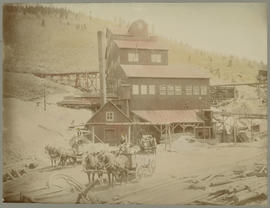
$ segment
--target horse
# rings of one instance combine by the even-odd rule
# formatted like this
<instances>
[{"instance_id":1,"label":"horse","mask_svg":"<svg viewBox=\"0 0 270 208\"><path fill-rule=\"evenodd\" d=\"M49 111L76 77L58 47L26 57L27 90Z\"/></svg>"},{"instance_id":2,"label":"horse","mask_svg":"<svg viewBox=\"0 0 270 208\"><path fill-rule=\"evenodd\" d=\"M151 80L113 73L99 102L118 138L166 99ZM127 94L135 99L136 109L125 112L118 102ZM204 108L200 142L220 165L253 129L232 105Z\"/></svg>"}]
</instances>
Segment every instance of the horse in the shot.
<instances>
[{"instance_id":1,"label":"horse","mask_svg":"<svg viewBox=\"0 0 270 208\"><path fill-rule=\"evenodd\" d=\"M57 166L57 161L60 157L60 153L59 150L56 149L56 148L49 145L46 145L45 148L45 153L49 155L51 161L51 165L52 167Z\"/></svg>"},{"instance_id":2,"label":"horse","mask_svg":"<svg viewBox=\"0 0 270 208\"><path fill-rule=\"evenodd\" d=\"M87 153L82 162L83 169L87 174L88 178L88 182L90 185L91 181L91 174L92 176L92 182L94 182L95 176L95 172L91 172L90 170L97 171L101 171L99 172L98 173L98 178L100 179L102 175L102 171L101 173L103 167L99 161L97 157L97 154L93 153Z\"/></svg>"},{"instance_id":3,"label":"horse","mask_svg":"<svg viewBox=\"0 0 270 208\"><path fill-rule=\"evenodd\" d=\"M122 155L117 155L110 152L103 152L98 155L98 159L103 165L107 172L108 177L109 185L113 187L114 183L114 179L117 177L120 177L121 179L121 184L123 180L123 176L127 177L126 178L126 183L128 174L127 165L128 159L126 156Z\"/></svg>"},{"instance_id":4,"label":"horse","mask_svg":"<svg viewBox=\"0 0 270 208\"><path fill-rule=\"evenodd\" d=\"M74 152L72 150L60 148L62 149L58 150L60 155L60 160L58 165L65 166L67 164L74 164L76 162L76 158L75 160L73 156L74 154Z\"/></svg>"}]
</instances>

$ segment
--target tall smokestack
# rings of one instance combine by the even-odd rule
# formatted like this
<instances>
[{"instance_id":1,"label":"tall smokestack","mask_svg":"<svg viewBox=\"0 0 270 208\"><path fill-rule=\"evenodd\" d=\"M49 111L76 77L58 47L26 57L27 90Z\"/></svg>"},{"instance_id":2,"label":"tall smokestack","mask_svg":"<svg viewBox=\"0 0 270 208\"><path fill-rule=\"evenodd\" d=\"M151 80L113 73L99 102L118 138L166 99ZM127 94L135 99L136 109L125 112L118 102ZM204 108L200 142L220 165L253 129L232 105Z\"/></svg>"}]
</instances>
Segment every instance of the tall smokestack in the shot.
<instances>
[{"instance_id":1,"label":"tall smokestack","mask_svg":"<svg viewBox=\"0 0 270 208\"><path fill-rule=\"evenodd\" d=\"M98 48L99 66L99 70L100 88L101 106L103 106L106 102L106 86L105 75L105 71L103 65L103 59L102 42L103 35L102 31L98 31L97 34L98 44Z\"/></svg>"}]
</instances>

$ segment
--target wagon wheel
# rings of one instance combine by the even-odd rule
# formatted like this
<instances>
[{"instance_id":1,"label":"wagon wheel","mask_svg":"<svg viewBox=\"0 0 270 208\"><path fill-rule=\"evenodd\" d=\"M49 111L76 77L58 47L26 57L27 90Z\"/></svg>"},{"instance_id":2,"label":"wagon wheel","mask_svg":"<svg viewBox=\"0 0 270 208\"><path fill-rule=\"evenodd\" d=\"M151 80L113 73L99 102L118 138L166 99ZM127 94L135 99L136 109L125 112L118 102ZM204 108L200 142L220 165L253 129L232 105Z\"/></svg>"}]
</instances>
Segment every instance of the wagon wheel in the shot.
<instances>
[{"instance_id":1,"label":"wagon wheel","mask_svg":"<svg viewBox=\"0 0 270 208\"><path fill-rule=\"evenodd\" d=\"M142 166L138 166L136 169L136 179L139 180L144 176L144 168Z\"/></svg>"}]
</instances>

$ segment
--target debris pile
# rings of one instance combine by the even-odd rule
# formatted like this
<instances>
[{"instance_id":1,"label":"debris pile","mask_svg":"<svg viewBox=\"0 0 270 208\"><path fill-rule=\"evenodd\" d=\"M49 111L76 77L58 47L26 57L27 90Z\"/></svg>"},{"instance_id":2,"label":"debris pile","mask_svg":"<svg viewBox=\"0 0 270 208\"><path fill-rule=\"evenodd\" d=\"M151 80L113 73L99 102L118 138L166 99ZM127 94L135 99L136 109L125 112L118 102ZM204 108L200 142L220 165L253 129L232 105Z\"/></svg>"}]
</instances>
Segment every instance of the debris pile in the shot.
<instances>
[{"instance_id":1,"label":"debris pile","mask_svg":"<svg viewBox=\"0 0 270 208\"><path fill-rule=\"evenodd\" d=\"M186 181L189 184L187 188L190 189L203 191L203 194L188 204L197 205L247 205L254 202L258 203L267 201L267 167L266 163L255 163L249 168L243 166L239 166L229 173L223 174L208 175L208 176L198 179L194 179Z\"/></svg>"}]
</instances>

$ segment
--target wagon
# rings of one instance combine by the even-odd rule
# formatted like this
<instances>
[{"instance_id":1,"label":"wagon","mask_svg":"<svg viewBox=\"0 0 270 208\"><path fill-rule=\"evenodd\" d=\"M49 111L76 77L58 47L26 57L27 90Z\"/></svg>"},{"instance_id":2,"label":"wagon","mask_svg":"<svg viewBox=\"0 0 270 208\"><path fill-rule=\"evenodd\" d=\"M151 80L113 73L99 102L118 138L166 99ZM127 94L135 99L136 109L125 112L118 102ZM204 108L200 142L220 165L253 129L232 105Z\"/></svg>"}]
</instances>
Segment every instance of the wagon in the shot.
<instances>
[{"instance_id":1,"label":"wagon","mask_svg":"<svg viewBox=\"0 0 270 208\"><path fill-rule=\"evenodd\" d=\"M152 176L155 171L156 167L156 139L150 135L143 135L139 142L140 147L140 151L139 151L135 153L122 153L122 155L125 155L128 159L128 175L134 175L136 179L140 179L147 176Z\"/></svg>"}]
</instances>

